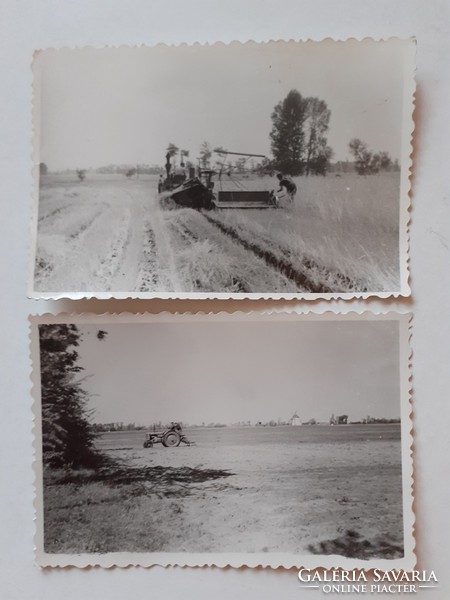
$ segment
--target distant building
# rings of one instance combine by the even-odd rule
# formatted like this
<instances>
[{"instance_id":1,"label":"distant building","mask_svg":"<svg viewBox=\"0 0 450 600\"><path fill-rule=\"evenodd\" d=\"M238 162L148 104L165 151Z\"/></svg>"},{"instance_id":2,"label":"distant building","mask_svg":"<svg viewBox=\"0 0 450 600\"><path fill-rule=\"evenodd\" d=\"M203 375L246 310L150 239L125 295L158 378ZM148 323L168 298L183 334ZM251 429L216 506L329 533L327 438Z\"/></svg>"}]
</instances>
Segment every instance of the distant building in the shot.
<instances>
[{"instance_id":1,"label":"distant building","mask_svg":"<svg viewBox=\"0 0 450 600\"><path fill-rule=\"evenodd\" d=\"M294 426L299 426L302 424L300 418L296 412L295 412L290 421L291 425Z\"/></svg>"},{"instance_id":2,"label":"distant building","mask_svg":"<svg viewBox=\"0 0 450 600\"><path fill-rule=\"evenodd\" d=\"M336 417L335 416L333 413L329 421L330 425L339 425L348 424L348 415L340 415Z\"/></svg>"}]
</instances>

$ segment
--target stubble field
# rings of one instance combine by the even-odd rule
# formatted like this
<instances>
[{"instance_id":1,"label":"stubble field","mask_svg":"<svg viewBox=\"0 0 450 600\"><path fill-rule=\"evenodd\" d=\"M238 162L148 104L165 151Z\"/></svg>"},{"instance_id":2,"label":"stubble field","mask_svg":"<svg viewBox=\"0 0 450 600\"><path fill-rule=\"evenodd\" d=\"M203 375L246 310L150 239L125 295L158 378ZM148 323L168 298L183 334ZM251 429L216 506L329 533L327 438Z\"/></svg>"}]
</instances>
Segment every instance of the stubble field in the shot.
<instances>
[{"instance_id":1,"label":"stubble field","mask_svg":"<svg viewBox=\"0 0 450 600\"><path fill-rule=\"evenodd\" d=\"M298 191L294 205L278 209L250 210L226 209L210 212L181 208L170 210L162 208L157 192L157 177L143 176L139 179L128 179L123 176L89 174L84 182L77 181L75 175L48 175L41 178L35 270L35 290L39 292L163 292L262 293L396 291L399 287L399 174L388 173L363 178L356 175L297 178ZM277 188L275 178L265 177L239 182L250 189L272 189Z\"/></svg>"},{"instance_id":2,"label":"stubble field","mask_svg":"<svg viewBox=\"0 0 450 600\"><path fill-rule=\"evenodd\" d=\"M144 450L145 431L104 433L98 441L99 448L114 461L113 465L97 472L68 472L48 471L44 476L44 535L46 551L51 553L106 552L278 552L332 554L363 558L396 558L403 555L403 541L400 424L383 425L211 428L186 429L185 434L196 445L165 448L160 445Z\"/></svg>"}]
</instances>

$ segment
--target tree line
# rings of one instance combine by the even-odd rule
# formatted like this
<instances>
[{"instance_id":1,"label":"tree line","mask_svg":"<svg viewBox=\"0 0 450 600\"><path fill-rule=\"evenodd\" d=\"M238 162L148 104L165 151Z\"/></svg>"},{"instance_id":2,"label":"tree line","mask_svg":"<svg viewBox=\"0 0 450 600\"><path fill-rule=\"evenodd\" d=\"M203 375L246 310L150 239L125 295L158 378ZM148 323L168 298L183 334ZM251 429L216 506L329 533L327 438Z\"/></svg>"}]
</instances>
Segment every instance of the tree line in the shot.
<instances>
[{"instance_id":1,"label":"tree line","mask_svg":"<svg viewBox=\"0 0 450 600\"><path fill-rule=\"evenodd\" d=\"M272 125L270 135L273 160L267 160L263 168L269 170L278 170L286 174L293 176L314 174L319 175L325 175L330 169L330 162L333 155L333 150L328 144L327 137L331 114L326 102L316 97L304 97L296 90L291 90L284 99L275 106L271 115ZM370 175L383 171L398 170L398 162L394 162L387 152L383 151L375 152L369 149L367 144L359 139L355 138L349 141L348 149L354 160L354 170L360 175Z\"/></svg>"},{"instance_id":2,"label":"tree line","mask_svg":"<svg viewBox=\"0 0 450 600\"><path fill-rule=\"evenodd\" d=\"M355 160L355 170L360 175L378 174L381 171L388 171L393 170L394 164L388 153L384 151L374 152L369 149L366 143L357 138L353 138L349 143L349 149Z\"/></svg>"},{"instance_id":3,"label":"tree line","mask_svg":"<svg viewBox=\"0 0 450 600\"><path fill-rule=\"evenodd\" d=\"M250 163L252 170L262 174L278 170L290 175L315 174L325 174L333 152L327 144L327 134L331 112L324 101L317 98L303 98L297 90L291 90L285 99L276 105L271 116L273 124L270 134L273 159L265 159L259 164ZM211 168L211 160L213 152L221 154L227 152L221 147L214 148L206 141L201 144L199 151L198 164L203 169ZM170 142L166 150L168 157L175 158L179 153L181 162L190 154ZM247 157L240 157L232 166L231 162L225 166L241 173L246 169ZM220 170L224 167L223 161L216 161L214 166Z\"/></svg>"},{"instance_id":4,"label":"tree line","mask_svg":"<svg viewBox=\"0 0 450 600\"><path fill-rule=\"evenodd\" d=\"M278 171L291 176L308 175L324 175L334 167L330 164L334 153L328 142L328 135L331 113L325 101L316 97L303 97L298 90L293 89L274 108L271 114L272 126L270 133L272 159L267 158L257 165L253 164L251 170L263 174ZM385 171L399 171L398 161L394 161L386 151L371 151L366 143L354 137L347 145L353 161L347 171L355 171L360 175L370 175ZM224 153L223 147L214 148L206 141L201 144L197 160L200 167L204 169L211 168L211 160L213 152ZM179 155L181 163L191 166L194 164L188 160L189 151L183 150L171 142L165 150L171 159ZM232 169L238 172L244 171L247 159L243 157L235 161ZM217 160L214 167L222 169L224 164Z\"/></svg>"},{"instance_id":5,"label":"tree line","mask_svg":"<svg viewBox=\"0 0 450 600\"><path fill-rule=\"evenodd\" d=\"M308 175L325 175L330 169L334 152L328 144L328 135L331 113L325 101L316 97L303 97L298 90L292 89L283 100L277 103L271 114L272 126L270 137L273 159L267 158L257 165L253 164L251 169L261 174L278 171L291 176ZM365 142L357 138L349 140L348 149L354 160L351 169L364 176L376 174L382 171L399 171L398 161L393 161L387 151L372 151ZM143 164L134 166L126 165L108 165L95 170L99 173L121 173L129 177L139 173L154 174L161 172L159 166ZM210 169L213 152L224 153L223 147L214 148L205 140L199 148L198 166L204 169ZM169 143L166 149L166 157L175 159L178 155L181 164L187 168L194 167L193 162L189 158L189 150L182 149L173 143ZM227 165L240 172L245 171L247 158L243 157L235 161L235 165ZM86 175L86 169L76 169L79 180L83 181ZM40 174L45 175L49 172L46 163L40 163ZM223 162L217 161L214 166L221 170L224 166Z\"/></svg>"}]
</instances>

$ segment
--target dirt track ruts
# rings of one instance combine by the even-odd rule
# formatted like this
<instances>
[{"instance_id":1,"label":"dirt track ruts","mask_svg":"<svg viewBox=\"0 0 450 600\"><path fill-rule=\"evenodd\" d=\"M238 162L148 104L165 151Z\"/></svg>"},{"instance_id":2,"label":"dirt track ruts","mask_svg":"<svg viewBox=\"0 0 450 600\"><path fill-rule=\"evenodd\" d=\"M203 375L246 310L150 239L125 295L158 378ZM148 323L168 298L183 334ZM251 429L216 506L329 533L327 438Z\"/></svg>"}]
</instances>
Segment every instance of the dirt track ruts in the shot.
<instances>
[{"instance_id":1,"label":"dirt track ruts","mask_svg":"<svg viewBox=\"0 0 450 600\"><path fill-rule=\"evenodd\" d=\"M203 216L223 233L230 236L244 247L266 262L269 266L282 272L288 279L305 288L305 291L315 293L332 293L337 290L322 283L316 283L304 272L295 267L288 261L278 257L268 249L265 249L254 242L250 242L244 239L235 229L224 224L216 220L208 214L202 212ZM355 282L345 275L337 272L328 272L326 268L307 257L302 258L302 265L305 270L315 270L321 272L326 275L331 273L334 280L339 281L342 286L341 291L350 291L358 288ZM365 287L359 291L368 291Z\"/></svg>"},{"instance_id":2,"label":"dirt track ruts","mask_svg":"<svg viewBox=\"0 0 450 600\"><path fill-rule=\"evenodd\" d=\"M278 270L298 285L306 289L306 291L314 293L332 293L332 289L322 284L316 284L304 273L295 268L292 264L276 256L268 250L262 248L253 242L249 242L245 240L233 229L217 221L208 214L202 213L205 218L212 224L218 228L224 234L229 236L234 240L238 242L247 249L266 262L269 266Z\"/></svg>"},{"instance_id":3,"label":"dirt track ruts","mask_svg":"<svg viewBox=\"0 0 450 600\"><path fill-rule=\"evenodd\" d=\"M188 242L193 241L198 241L198 235L185 223L182 224L178 223L175 228L173 224L172 225L176 232L183 240ZM237 286L237 291L240 293L249 293L252 291L250 289L242 279L241 277L237 276L233 276L233 284Z\"/></svg>"}]
</instances>

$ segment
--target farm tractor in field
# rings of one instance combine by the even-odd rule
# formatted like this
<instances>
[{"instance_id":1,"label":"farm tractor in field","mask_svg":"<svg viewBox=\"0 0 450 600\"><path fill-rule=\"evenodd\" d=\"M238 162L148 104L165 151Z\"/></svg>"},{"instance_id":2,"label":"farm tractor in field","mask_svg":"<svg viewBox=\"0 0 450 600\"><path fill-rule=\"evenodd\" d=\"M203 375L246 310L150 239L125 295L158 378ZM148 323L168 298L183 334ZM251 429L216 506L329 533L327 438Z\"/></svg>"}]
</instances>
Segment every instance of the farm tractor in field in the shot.
<instances>
[{"instance_id":1,"label":"farm tractor in field","mask_svg":"<svg viewBox=\"0 0 450 600\"><path fill-rule=\"evenodd\" d=\"M266 158L262 155L238 153L220 149L214 150L223 157L222 165L218 171L205 168L199 168L196 175L194 168L190 168L188 176L186 172L180 172L180 169L171 170L170 157L166 157L167 161L166 165L167 177L158 183L158 193L168 192L168 197L177 205L190 208L211 210L223 208L238 208L243 209L258 208L275 208L279 206L278 198L273 191L248 189L232 172L231 167L225 167L225 160L229 154L248 158L253 157ZM228 187L233 189L222 189L225 179Z\"/></svg>"},{"instance_id":2,"label":"farm tractor in field","mask_svg":"<svg viewBox=\"0 0 450 600\"><path fill-rule=\"evenodd\" d=\"M155 444L160 443L166 447L176 447L183 443L187 445L195 445L191 442L190 442L182 432L182 426L178 423L172 423L170 427L160 431L146 432L146 438L143 445L144 448L151 448Z\"/></svg>"}]
</instances>

